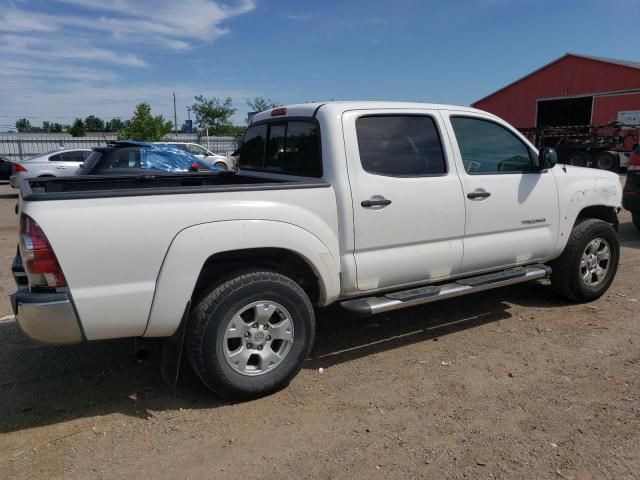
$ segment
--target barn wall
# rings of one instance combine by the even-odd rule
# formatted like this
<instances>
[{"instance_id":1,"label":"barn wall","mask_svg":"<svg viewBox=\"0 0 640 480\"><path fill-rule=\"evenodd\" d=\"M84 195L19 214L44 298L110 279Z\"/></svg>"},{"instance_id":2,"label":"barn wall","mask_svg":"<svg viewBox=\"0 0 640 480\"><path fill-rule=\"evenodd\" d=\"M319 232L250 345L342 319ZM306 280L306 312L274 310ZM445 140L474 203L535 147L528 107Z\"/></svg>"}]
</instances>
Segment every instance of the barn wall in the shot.
<instances>
[{"instance_id":1,"label":"barn wall","mask_svg":"<svg viewBox=\"0 0 640 480\"><path fill-rule=\"evenodd\" d=\"M640 70L599 61L572 56L565 56L553 63L501 90L473 104L474 107L491 112L503 118L515 126L524 128L535 126L536 114L536 101L543 98L568 96L569 97L602 92L640 88Z\"/></svg>"},{"instance_id":2,"label":"barn wall","mask_svg":"<svg viewBox=\"0 0 640 480\"><path fill-rule=\"evenodd\" d=\"M618 111L640 110L640 93L630 93L628 94L610 95L606 96L594 97L592 116L592 123L597 124L605 124L617 120Z\"/></svg>"}]
</instances>

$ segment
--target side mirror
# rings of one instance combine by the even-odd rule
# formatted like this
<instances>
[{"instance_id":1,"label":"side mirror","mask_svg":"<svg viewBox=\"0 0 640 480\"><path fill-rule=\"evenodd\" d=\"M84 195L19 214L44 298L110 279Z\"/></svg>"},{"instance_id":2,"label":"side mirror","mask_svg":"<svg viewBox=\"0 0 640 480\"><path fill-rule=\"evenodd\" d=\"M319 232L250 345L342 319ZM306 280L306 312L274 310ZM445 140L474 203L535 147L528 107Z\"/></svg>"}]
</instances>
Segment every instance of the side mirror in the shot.
<instances>
[{"instance_id":1,"label":"side mirror","mask_svg":"<svg viewBox=\"0 0 640 480\"><path fill-rule=\"evenodd\" d=\"M557 153L554 148L543 147L539 150L537 166L539 170L544 170L553 168L557 163Z\"/></svg>"}]
</instances>

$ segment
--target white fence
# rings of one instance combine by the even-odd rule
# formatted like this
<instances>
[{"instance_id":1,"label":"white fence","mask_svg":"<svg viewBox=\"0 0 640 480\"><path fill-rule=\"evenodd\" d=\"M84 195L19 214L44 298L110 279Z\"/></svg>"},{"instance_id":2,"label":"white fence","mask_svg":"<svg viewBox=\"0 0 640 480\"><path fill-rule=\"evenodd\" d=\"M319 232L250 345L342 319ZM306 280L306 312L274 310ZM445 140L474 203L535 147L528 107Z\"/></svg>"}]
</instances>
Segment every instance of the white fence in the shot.
<instances>
[{"instance_id":1,"label":"white fence","mask_svg":"<svg viewBox=\"0 0 640 480\"><path fill-rule=\"evenodd\" d=\"M48 152L62 149L83 148L88 149L105 145L109 142L117 139L117 133L91 133L85 137L73 137L68 134L18 133L16 134L0 134L0 154L10 160L18 161ZM197 143L207 148L214 153L228 155L237 149L238 139L234 137L208 137L195 134L167 134L162 141L169 141Z\"/></svg>"}]
</instances>

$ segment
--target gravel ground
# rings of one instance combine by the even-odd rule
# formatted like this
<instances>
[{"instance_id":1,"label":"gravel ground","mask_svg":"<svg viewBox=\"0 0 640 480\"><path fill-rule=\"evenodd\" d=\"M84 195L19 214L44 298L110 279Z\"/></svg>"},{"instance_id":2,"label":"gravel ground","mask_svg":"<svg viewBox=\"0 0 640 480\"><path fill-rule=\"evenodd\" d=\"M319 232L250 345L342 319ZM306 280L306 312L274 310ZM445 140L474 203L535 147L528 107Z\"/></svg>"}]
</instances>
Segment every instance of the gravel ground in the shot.
<instances>
[{"instance_id":1,"label":"gravel ground","mask_svg":"<svg viewBox=\"0 0 640 480\"><path fill-rule=\"evenodd\" d=\"M570 305L553 293L546 282L530 283L360 320L334 308L318 312L317 345L302 371L287 389L270 397L246 403L228 403L212 397L188 371L176 389L164 385L158 374L160 344L151 343L149 359L141 363L134 358L132 341L109 341L66 347L51 347L31 344L7 315L11 313L5 295L14 290L9 267L16 244L15 194L5 185L0 186L0 259L5 266L0 277L0 450L0 478L14 479L57 478L186 478L199 479L272 478L315 479L476 478L621 479L640 478L640 332L639 328L640 234L632 228L628 212L621 213L620 237L623 245L619 273L607 295L589 305Z\"/></svg>"}]
</instances>

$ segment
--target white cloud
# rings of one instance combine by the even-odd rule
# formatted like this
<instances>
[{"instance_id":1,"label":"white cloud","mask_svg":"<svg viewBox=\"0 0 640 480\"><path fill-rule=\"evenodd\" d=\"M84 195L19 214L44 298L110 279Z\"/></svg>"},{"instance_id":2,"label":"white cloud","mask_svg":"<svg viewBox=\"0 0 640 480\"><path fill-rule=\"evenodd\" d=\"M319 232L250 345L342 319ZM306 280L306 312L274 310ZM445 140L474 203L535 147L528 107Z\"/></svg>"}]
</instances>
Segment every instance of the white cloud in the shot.
<instances>
[{"instance_id":1,"label":"white cloud","mask_svg":"<svg viewBox=\"0 0 640 480\"><path fill-rule=\"evenodd\" d=\"M130 54L120 54L111 50L94 47L89 44L85 45L76 45L70 49L75 40L62 37L55 39L45 39L24 35L0 35L0 52L8 52L14 57L22 57L27 56L41 59L48 62L62 60L72 60L113 63L133 67L144 67L148 64L136 55Z\"/></svg>"},{"instance_id":2,"label":"white cloud","mask_svg":"<svg viewBox=\"0 0 640 480\"><path fill-rule=\"evenodd\" d=\"M188 52L198 46L212 42L230 32L226 21L255 9L255 0L153 0L49 0L46 11L28 2L0 0L0 85L0 123L13 123L18 117L65 118L69 121L92 113L107 118L115 116L129 117L136 103L148 101L156 112L172 118L172 91L177 92L179 104L192 105L194 95L232 97L240 110L235 120L241 122L246 100L257 94L229 86L236 84L219 77L217 87L210 82L184 81L174 84L160 80L143 81L131 73L154 75L150 59L158 58L160 53ZM186 116L186 109L182 114L178 111L179 119Z\"/></svg>"},{"instance_id":3,"label":"white cloud","mask_svg":"<svg viewBox=\"0 0 640 480\"><path fill-rule=\"evenodd\" d=\"M94 15L99 13L99 20L85 27L89 29L109 30L115 38L127 38L150 34L165 40L174 39L212 41L229 31L220 25L229 19L249 12L255 8L255 2L251 0L238 0L231 4L208 0L155 0L152 7L138 0L118 0L111 2L96 0L58 0L58 2L69 4L89 10Z\"/></svg>"}]
</instances>

